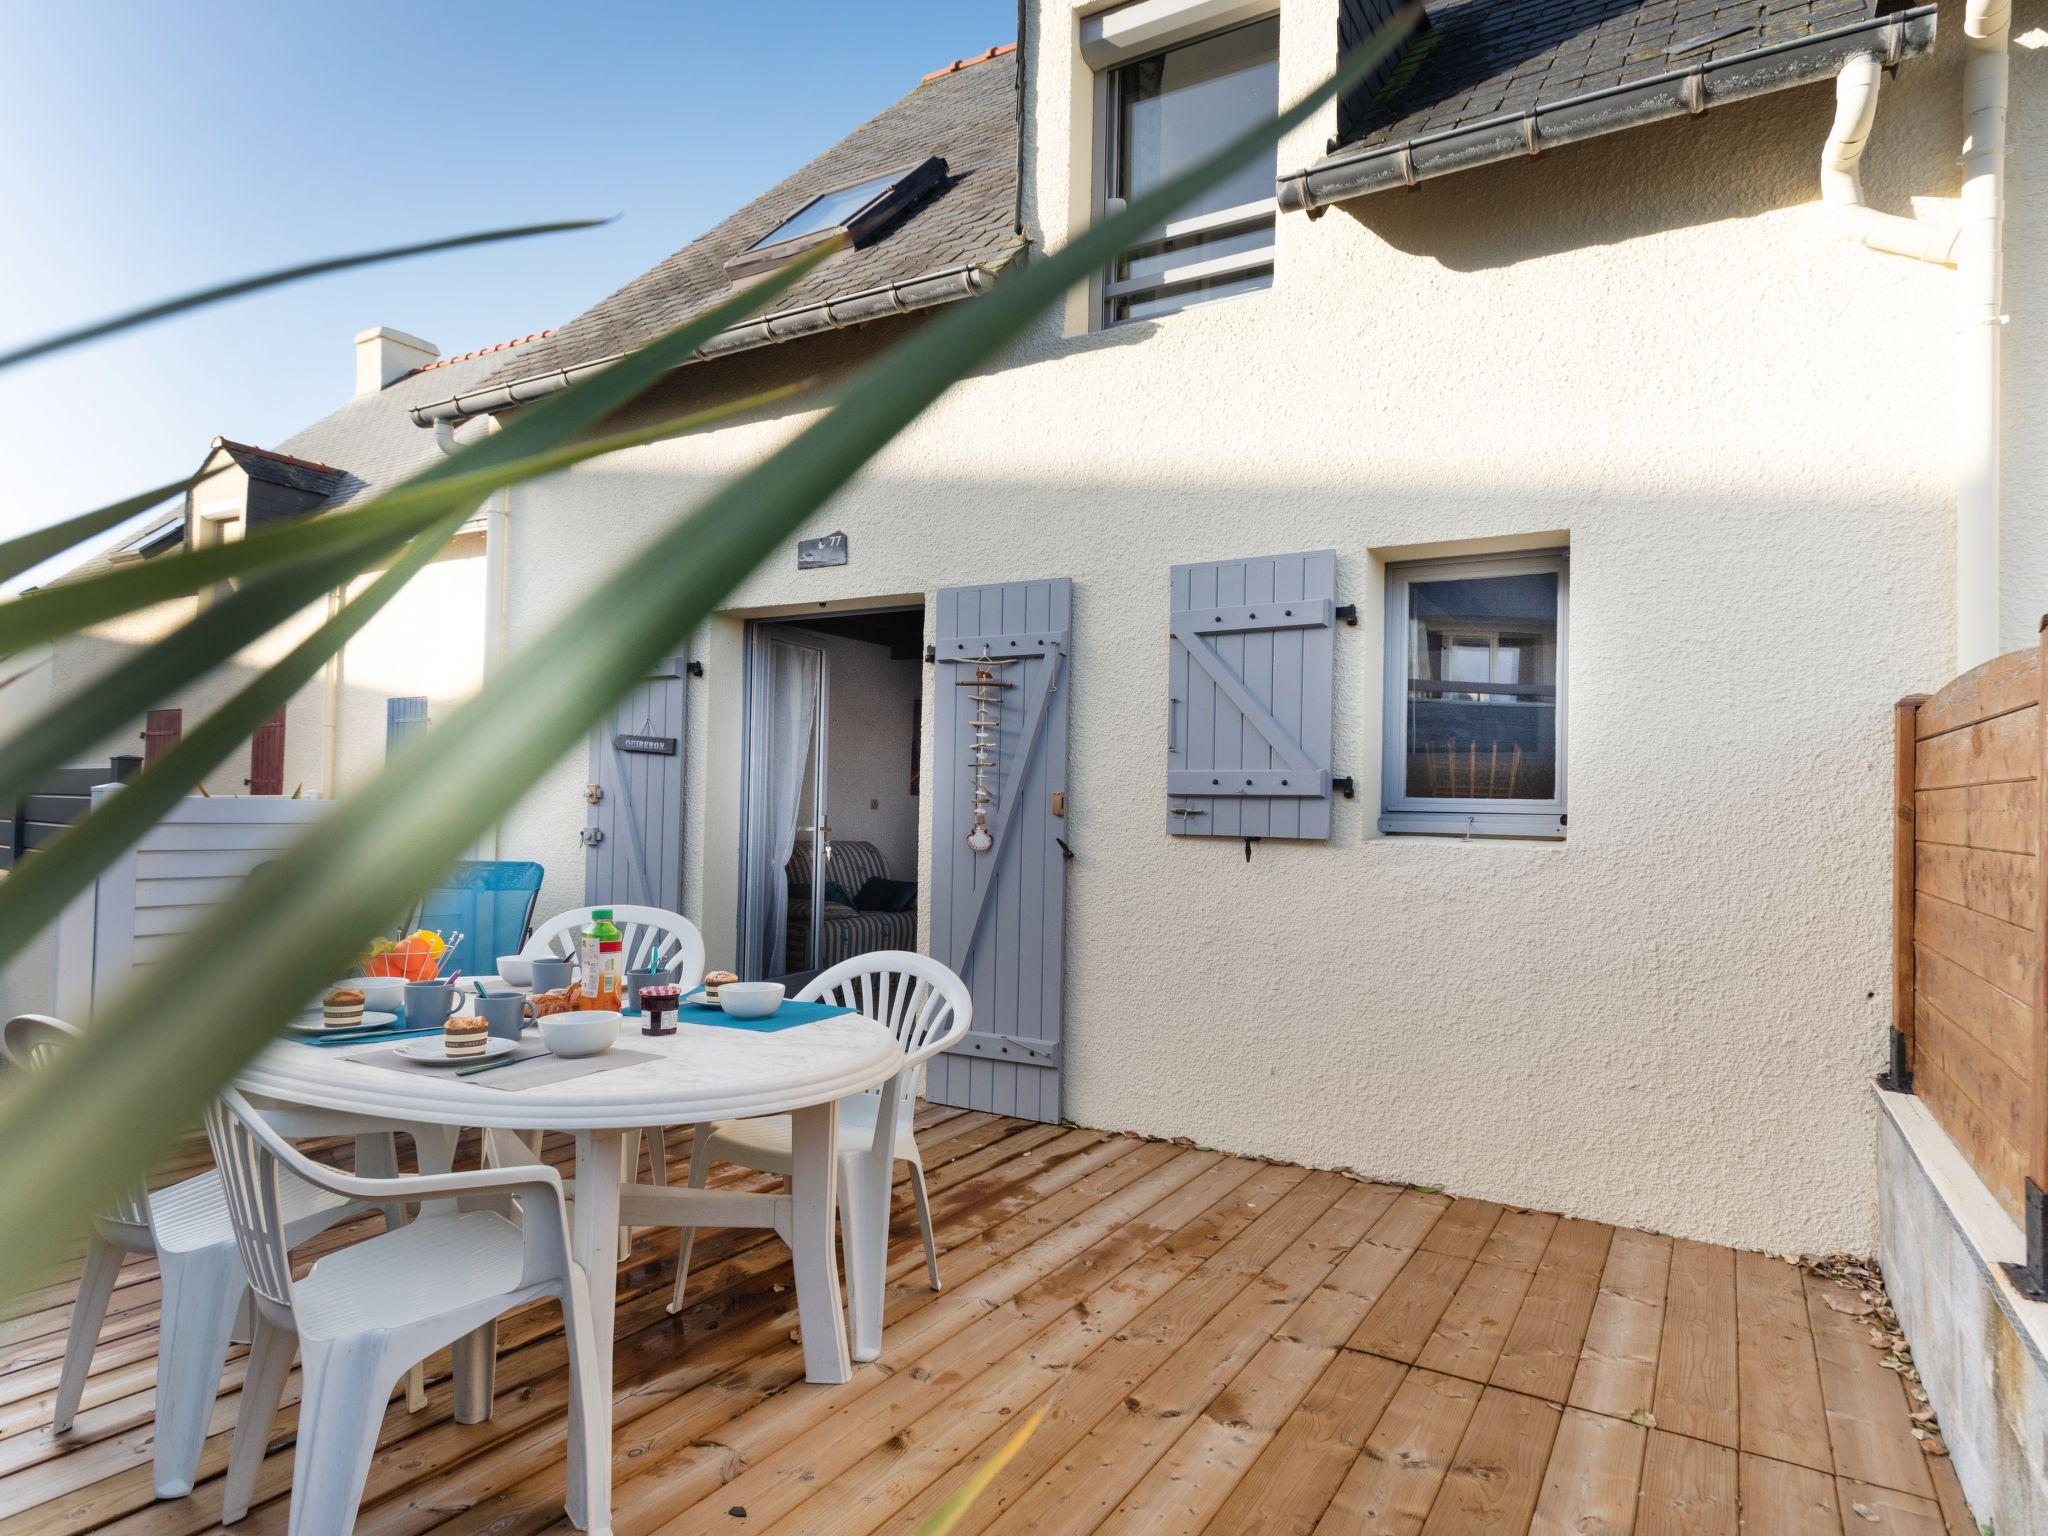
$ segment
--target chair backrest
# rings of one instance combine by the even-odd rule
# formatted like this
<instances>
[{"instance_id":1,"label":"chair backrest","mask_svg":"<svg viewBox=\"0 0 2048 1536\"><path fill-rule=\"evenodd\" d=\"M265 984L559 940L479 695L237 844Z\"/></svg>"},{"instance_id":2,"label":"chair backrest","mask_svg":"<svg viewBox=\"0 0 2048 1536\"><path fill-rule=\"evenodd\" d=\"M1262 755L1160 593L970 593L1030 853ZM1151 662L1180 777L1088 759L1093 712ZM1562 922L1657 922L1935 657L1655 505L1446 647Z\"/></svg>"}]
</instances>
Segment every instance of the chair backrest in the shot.
<instances>
[{"instance_id":1,"label":"chair backrest","mask_svg":"<svg viewBox=\"0 0 2048 1536\"><path fill-rule=\"evenodd\" d=\"M460 969L466 976L492 975L498 956L522 953L544 872L542 864L530 861L465 861L457 864L446 879L423 897L419 924L446 935L458 931L464 937L444 963L443 970Z\"/></svg>"},{"instance_id":2,"label":"chair backrest","mask_svg":"<svg viewBox=\"0 0 2048 1536\"><path fill-rule=\"evenodd\" d=\"M800 991L797 1000L837 1002L882 1024L894 1035L913 1075L899 1101L899 1121L908 1124L923 1086L926 1060L963 1038L971 1028L972 1004L968 987L954 971L932 958L912 952L883 950L856 955L823 971Z\"/></svg>"},{"instance_id":3,"label":"chair backrest","mask_svg":"<svg viewBox=\"0 0 2048 1536\"><path fill-rule=\"evenodd\" d=\"M653 907L612 903L609 909L624 938L623 950L629 971L666 967L684 987L694 986L704 975L705 946L698 928L681 914ZM596 908L587 907L570 910L539 924L520 952L524 957L575 957L578 932L587 927Z\"/></svg>"},{"instance_id":4,"label":"chair backrest","mask_svg":"<svg viewBox=\"0 0 2048 1536\"><path fill-rule=\"evenodd\" d=\"M81 1036L79 1029L63 1020L41 1014L22 1014L0 1023L0 1059L15 1069L32 1073L48 1068L54 1057ZM150 1221L146 1182L138 1176L123 1189L101 1219L150 1231Z\"/></svg>"},{"instance_id":5,"label":"chair backrest","mask_svg":"<svg viewBox=\"0 0 2048 1536\"><path fill-rule=\"evenodd\" d=\"M274 1321L284 1321L292 1306L292 1278L280 1191L278 1147L284 1144L239 1095L229 1090L207 1107L206 1126L238 1250L249 1285Z\"/></svg>"}]
</instances>

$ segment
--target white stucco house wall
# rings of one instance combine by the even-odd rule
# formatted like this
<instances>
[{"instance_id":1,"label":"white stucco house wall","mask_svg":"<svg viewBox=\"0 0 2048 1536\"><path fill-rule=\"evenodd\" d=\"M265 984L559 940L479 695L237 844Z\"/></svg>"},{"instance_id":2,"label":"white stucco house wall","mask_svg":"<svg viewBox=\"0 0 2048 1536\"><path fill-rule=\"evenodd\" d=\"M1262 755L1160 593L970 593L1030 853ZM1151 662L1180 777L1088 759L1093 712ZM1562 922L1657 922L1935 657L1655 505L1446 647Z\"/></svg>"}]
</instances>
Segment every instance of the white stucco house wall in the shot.
<instances>
[{"instance_id":1,"label":"white stucco house wall","mask_svg":"<svg viewBox=\"0 0 2048 1536\"><path fill-rule=\"evenodd\" d=\"M1270 287L1147 320L1110 323L1087 291L926 413L804 531L848 535L845 566L798 570L794 551L759 570L691 643L679 896L719 962L738 955L748 623L777 615L917 602L933 641L944 588L1071 580L1060 1112L1073 1118L1756 1247L1869 1249L1875 1228L1869 1077L1882 1066L1886 1011L1890 703L1952 674L1955 662L1954 273L1849 244L1819 204L1816 171L1836 108L1829 67L1785 89L1273 220ZM786 299L775 346L745 329L642 403L647 420L813 378L821 401L922 317L844 329L879 274L916 299L915 278L1061 245L1102 193L1102 24L1064 0L1039 0L1022 49L948 70L725 224L479 385L416 412L422 420L476 416L621 349L725 289L717 267L825 192L931 149L970 174ZM1569 824L1562 837L1444 838L1382 829L1388 570L1421 558L1569 550ZM1333 799L1327 840L1180 838L1167 831L1171 566L1333 549L1337 594L1361 619L1336 631L1331 764L1357 795ZM814 419L803 398L715 430L584 466L512 495L506 608L513 651L692 501ZM1910 28L1862 170L1872 202L1935 223L1955 216L1961 6L1873 20L1869 6L1814 6L1799 39ZM2048 599L2034 355L2009 350L2000 641L2022 644ZM543 910L583 900L586 761L565 761L502 830L505 848L549 867ZM1289 0L1278 9L1278 95L1289 100L1329 73L1341 22L1338 0ZM2040 282L2040 207L2018 158L2009 181L2007 303L2020 315ZM2013 55L2013 139L2034 121L2042 36L2022 5ZM1323 162L1340 127L1335 107L1282 143L1271 168L1282 179ZM1024 110L1016 223L1001 229L1003 125L1021 74ZM1437 63L1472 38L1451 5L1435 7ZM1196 36L1274 8L1194 6ZM1714 61L1786 41L1783 30L1713 43ZM926 691L925 776L963 771L931 747L933 688ZM935 880L928 798L920 877Z\"/></svg>"}]
</instances>

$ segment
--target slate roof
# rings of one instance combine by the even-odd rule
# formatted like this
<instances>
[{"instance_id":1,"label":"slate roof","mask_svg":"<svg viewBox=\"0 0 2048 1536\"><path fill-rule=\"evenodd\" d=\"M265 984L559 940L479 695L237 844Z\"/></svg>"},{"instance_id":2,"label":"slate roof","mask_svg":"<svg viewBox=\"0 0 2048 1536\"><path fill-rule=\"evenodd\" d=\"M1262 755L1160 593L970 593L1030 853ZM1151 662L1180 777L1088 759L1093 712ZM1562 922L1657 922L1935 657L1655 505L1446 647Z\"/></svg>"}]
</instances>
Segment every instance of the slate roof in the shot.
<instances>
[{"instance_id":1,"label":"slate roof","mask_svg":"<svg viewBox=\"0 0 2048 1536\"><path fill-rule=\"evenodd\" d=\"M1878 0L1433 0L1427 7L1431 28L1415 40L1413 58L1394 71L1384 94L1361 115L1341 146L1346 152L1376 148L1681 69L1870 19Z\"/></svg>"},{"instance_id":2,"label":"slate roof","mask_svg":"<svg viewBox=\"0 0 2048 1536\"><path fill-rule=\"evenodd\" d=\"M348 478L344 471L281 452L216 437L215 446L224 452L254 480L330 498L342 489Z\"/></svg>"},{"instance_id":3,"label":"slate roof","mask_svg":"<svg viewBox=\"0 0 2048 1536\"><path fill-rule=\"evenodd\" d=\"M422 469L442 457L430 433L414 426L408 413L414 407L442 397L451 389L472 387L507 360L505 350L529 344L526 339L427 364L372 395L356 398L268 450L226 440L220 441L252 475L265 479L288 473L304 476L301 481L274 480L328 496L320 511L340 507ZM110 554L185 519L185 498L181 496L153 518L135 527L54 581L77 580L111 568Z\"/></svg>"},{"instance_id":4,"label":"slate roof","mask_svg":"<svg viewBox=\"0 0 2048 1536\"><path fill-rule=\"evenodd\" d=\"M752 245L818 196L937 154L947 162L948 178L879 238L828 262L776 301L775 313L975 264L994 270L1022 247L1015 225L1018 169L1017 96L1011 46L942 69L825 152L655 267L528 349L482 382L500 385L609 358L643 344L733 291L722 267L728 257ZM438 399L457 394L444 378Z\"/></svg>"}]
</instances>

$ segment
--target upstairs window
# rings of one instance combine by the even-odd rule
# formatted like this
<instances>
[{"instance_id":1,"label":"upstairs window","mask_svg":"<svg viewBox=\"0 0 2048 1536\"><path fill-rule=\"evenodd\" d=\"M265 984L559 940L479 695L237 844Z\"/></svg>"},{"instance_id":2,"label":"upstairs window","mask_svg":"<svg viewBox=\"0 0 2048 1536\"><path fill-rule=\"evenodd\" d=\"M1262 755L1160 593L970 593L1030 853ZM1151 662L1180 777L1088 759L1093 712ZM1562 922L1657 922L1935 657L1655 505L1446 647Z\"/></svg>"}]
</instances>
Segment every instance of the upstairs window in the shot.
<instances>
[{"instance_id":1,"label":"upstairs window","mask_svg":"<svg viewBox=\"0 0 2048 1536\"><path fill-rule=\"evenodd\" d=\"M727 276L737 278L772 269L835 236L843 236L849 244L859 245L876 234L943 181L948 172L944 158L934 156L818 195L799 207L764 236L723 263Z\"/></svg>"},{"instance_id":2,"label":"upstairs window","mask_svg":"<svg viewBox=\"0 0 2048 1536\"><path fill-rule=\"evenodd\" d=\"M1388 568L1383 831L1557 837L1565 830L1565 678L1568 558L1561 552L1393 565Z\"/></svg>"},{"instance_id":3,"label":"upstairs window","mask_svg":"<svg viewBox=\"0 0 2048 1536\"><path fill-rule=\"evenodd\" d=\"M1278 19L1268 18L1118 65L1107 72L1102 196L1109 214L1193 166L1250 127L1275 115L1278 102ZM1272 285L1276 163L1270 154L1256 159L1179 211L1105 275L1103 317L1106 324L1167 315L1191 304L1264 289Z\"/></svg>"}]
</instances>

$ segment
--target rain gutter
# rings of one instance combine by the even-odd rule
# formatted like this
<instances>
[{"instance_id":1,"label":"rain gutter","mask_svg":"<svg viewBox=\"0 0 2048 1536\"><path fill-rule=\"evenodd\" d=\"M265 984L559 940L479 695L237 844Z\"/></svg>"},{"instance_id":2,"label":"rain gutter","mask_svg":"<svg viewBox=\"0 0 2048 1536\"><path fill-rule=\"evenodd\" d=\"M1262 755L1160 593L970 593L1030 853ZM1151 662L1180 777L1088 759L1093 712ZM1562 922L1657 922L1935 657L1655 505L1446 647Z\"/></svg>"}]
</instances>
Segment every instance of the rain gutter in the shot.
<instances>
[{"instance_id":1,"label":"rain gutter","mask_svg":"<svg viewBox=\"0 0 2048 1536\"><path fill-rule=\"evenodd\" d=\"M992 286L1000 261L993 264L971 263L758 317L720 332L699 349L692 362L922 310L978 295ZM492 386L411 409L414 425L425 427L525 405L559 391L625 356L623 352L502 385Z\"/></svg>"},{"instance_id":2,"label":"rain gutter","mask_svg":"<svg viewBox=\"0 0 2048 1536\"><path fill-rule=\"evenodd\" d=\"M1340 152L1279 180L1278 199L1281 210L1315 212L1332 203L1505 160L1538 154L1545 149L1669 118L1702 115L1708 108L1835 76L1854 55L1881 50L1888 59L1925 55L1935 43L1937 5L1927 5L1574 96L1481 121L1355 152Z\"/></svg>"}]
</instances>

